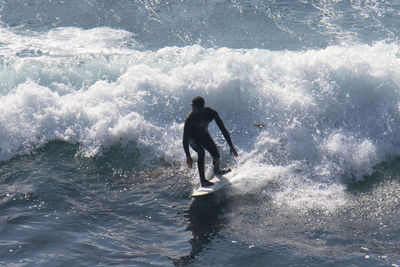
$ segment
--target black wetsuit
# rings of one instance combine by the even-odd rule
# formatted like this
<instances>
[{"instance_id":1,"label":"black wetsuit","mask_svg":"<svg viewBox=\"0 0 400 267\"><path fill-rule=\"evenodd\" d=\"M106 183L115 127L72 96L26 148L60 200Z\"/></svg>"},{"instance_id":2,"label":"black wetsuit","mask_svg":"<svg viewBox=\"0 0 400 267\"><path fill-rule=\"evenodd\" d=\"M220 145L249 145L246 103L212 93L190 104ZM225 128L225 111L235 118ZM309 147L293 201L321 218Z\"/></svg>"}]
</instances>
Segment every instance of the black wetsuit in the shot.
<instances>
[{"instance_id":1,"label":"black wetsuit","mask_svg":"<svg viewBox=\"0 0 400 267\"><path fill-rule=\"evenodd\" d=\"M211 154L214 159L219 159L220 155L216 146L208 131L208 125L214 119L218 126L229 145L231 148L233 145L230 136L221 119L216 111L209 107L205 107L200 113L195 113L191 112L187 117L185 121L184 131L183 138L183 146L185 151L186 157L190 157L189 144L197 152L198 156L198 166L200 178L201 180L205 180L204 167L205 149Z\"/></svg>"}]
</instances>

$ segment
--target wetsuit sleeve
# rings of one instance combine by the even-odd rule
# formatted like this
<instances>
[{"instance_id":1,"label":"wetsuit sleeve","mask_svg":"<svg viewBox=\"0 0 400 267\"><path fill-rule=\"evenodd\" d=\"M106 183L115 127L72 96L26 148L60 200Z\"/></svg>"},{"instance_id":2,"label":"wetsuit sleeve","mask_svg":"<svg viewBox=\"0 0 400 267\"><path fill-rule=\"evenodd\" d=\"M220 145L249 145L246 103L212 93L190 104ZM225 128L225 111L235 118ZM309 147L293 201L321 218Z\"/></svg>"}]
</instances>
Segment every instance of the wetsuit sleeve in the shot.
<instances>
[{"instance_id":1,"label":"wetsuit sleeve","mask_svg":"<svg viewBox=\"0 0 400 267\"><path fill-rule=\"evenodd\" d=\"M222 120L219 116L218 113L215 112L215 116L214 118L216 123L221 131L223 135L230 147L234 147L233 146L230 135L226 128L225 128L224 124Z\"/></svg>"},{"instance_id":2,"label":"wetsuit sleeve","mask_svg":"<svg viewBox=\"0 0 400 267\"><path fill-rule=\"evenodd\" d=\"M183 145L185 153L187 158L190 157L189 145L188 141L189 137L189 124L186 119L184 127L183 140Z\"/></svg>"}]
</instances>

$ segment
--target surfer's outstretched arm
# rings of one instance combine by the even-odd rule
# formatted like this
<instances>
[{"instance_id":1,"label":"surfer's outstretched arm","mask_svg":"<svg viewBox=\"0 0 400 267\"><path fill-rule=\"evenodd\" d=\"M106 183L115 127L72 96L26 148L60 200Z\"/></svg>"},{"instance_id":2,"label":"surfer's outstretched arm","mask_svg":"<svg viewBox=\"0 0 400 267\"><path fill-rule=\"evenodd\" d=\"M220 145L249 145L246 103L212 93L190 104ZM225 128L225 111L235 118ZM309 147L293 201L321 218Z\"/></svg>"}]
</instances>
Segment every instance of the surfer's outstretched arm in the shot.
<instances>
[{"instance_id":1,"label":"surfer's outstretched arm","mask_svg":"<svg viewBox=\"0 0 400 267\"><path fill-rule=\"evenodd\" d=\"M186 156L187 167L192 168L193 161L190 154L189 147L189 135L188 124L185 122L183 138L183 145Z\"/></svg>"},{"instance_id":2,"label":"surfer's outstretched arm","mask_svg":"<svg viewBox=\"0 0 400 267\"><path fill-rule=\"evenodd\" d=\"M228 131L224 125L223 121L222 120L219 116L220 115L216 114L215 121L222 133L225 139L230 147L230 153L234 155L236 158L238 155L238 154L232 142L230 135Z\"/></svg>"}]
</instances>

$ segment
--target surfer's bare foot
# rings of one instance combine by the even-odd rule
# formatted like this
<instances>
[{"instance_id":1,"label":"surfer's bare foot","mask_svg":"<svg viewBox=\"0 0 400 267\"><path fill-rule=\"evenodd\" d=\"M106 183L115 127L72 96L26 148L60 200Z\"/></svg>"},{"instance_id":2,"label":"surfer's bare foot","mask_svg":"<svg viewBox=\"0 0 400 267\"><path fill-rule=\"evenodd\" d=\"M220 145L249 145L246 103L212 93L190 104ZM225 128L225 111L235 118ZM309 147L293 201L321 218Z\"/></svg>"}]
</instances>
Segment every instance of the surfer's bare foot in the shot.
<instances>
[{"instance_id":1,"label":"surfer's bare foot","mask_svg":"<svg viewBox=\"0 0 400 267\"><path fill-rule=\"evenodd\" d=\"M204 181L202 181L201 184L202 187L205 187L214 185L215 184L206 180Z\"/></svg>"},{"instance_id":2,"label":"surfer's bare foot","mask_svg":"<svg viewBox=\"0 0 400 267\"><path fill-rule=\"evenodd\" d=\"M216 175L220 175L225 174L231 171L231 169L229 168L225 169L220 169L214 170L214 172Z\"/></svg>"}]
</instances>

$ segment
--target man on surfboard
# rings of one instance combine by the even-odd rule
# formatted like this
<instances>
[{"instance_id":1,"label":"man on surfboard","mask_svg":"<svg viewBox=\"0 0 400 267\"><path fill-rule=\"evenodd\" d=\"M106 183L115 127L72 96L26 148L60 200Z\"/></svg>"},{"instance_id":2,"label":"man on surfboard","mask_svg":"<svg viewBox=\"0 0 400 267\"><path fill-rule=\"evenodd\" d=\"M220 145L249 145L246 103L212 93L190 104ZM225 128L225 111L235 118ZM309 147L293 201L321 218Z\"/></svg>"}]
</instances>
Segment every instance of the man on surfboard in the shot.
<instances>
[{"instance_id":1,"label":"man on surfboard","mask_svg":"<svg viewBox=\"0 0 400 267\"><path fill-rule=\"evenodd\" d=\"M214 185L205 179L205 149L209 152L213 158L214 174L219 174L226 173L228 170L221 170L219 165L220 157L219 152L215 144L208 131L208 125L214 119L230 147L230 153L237 157L238 154L231 140L230 134L225 127L221 119L216 111L209 107L204 107L205 102L203 98L197 95L192 101L192 110L187 117L185 121L183 137L183 145L187 160L187 167L192 168L193 161L190 154L189 145L198 153L198 167L201 185L202 187Z\"/></svg>"}]
</instances>

